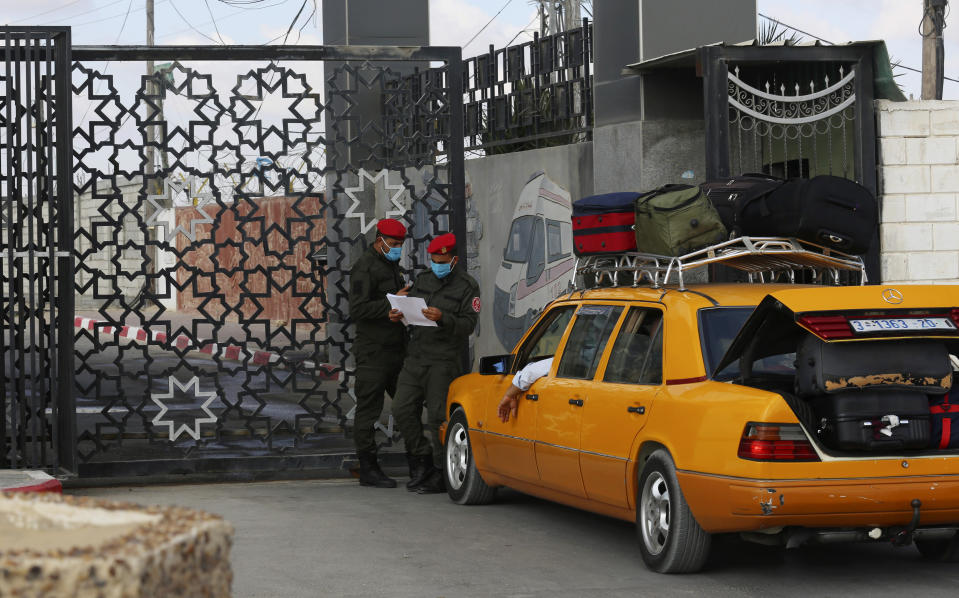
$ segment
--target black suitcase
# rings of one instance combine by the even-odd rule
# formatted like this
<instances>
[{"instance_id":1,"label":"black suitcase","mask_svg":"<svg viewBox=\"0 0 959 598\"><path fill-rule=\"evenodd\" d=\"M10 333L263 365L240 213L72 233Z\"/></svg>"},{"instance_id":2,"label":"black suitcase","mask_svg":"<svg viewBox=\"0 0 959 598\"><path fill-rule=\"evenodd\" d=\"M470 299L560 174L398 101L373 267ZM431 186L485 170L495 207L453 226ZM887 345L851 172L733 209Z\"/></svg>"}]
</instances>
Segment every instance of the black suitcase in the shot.
<instances>
[{"instance_id":1,"label":"black suitcase","mask_svg":"<svg viewBox=\"0 0 959 598\"><path fill-rule=\"evenodd\" d=\"M818 397L811 401L813 410L819 421L817 434L825 446L839 450L866 451L928 448L930 443L930 421L928 399L924 393L916 391L886 390L850 391Z\"/></svg>"},{"instance_id":2,"label":"black suitcase","mask_svg":"<svg viewBox=\"0 0 959 598\"><path fill-rule=\"evenodd\" d=\"M736 223L741 235L795 237L847 253L861 255L867 252L878 229L878 209L876 199L870 191L854 181L834 176L823 175L808 179L791 179L768 194L739 203L736 207Z\"/></svg>"},{"instance_id":3,"label":"black suitcase","mask_svg":"<svg viewBox=\"0 0 959 598\"><path fill-rule=\"evenodd\" d=\"M747 173L743 175L707 181L701 185L707 197L716 209L728 231L737 235L741 234L737 221L737 205L744 205L766 196L783 185L787 181L778 177L757 173Z\"/></svg>"},{"instance_id":4,"label":"black suitcase","mask_svg":"<svg viewBox=\"0 0 959 598\"><path fill-rule=\"evenodd\" d=\"M949 390L952 371L947 348L943 343L931 340L900 339L893 343L887 341L825 342L810 333L800 341L796 354L796 391L800 396L809 397L852 390L891 388L940 395Z\"/></svg>"}]
</instances>

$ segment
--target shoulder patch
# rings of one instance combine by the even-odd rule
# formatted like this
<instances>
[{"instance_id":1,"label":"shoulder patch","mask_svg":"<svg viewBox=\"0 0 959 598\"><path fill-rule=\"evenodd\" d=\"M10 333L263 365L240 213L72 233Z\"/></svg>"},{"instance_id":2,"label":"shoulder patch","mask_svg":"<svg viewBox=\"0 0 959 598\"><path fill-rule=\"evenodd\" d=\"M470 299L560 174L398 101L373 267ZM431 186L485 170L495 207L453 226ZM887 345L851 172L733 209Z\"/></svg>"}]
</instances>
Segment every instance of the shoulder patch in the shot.
<instances>
[{"instance_id":1,"label":"shoulder patch","mask_svg":"<svg viewBox=\"0 0 959 598\"><path fill-rule=\"evenodd\" d=\"M481 306L481 302L479 297L477 296L472 299L471 305L474 312L479 313L480 313Z\"/></svg>"}]
</instances>

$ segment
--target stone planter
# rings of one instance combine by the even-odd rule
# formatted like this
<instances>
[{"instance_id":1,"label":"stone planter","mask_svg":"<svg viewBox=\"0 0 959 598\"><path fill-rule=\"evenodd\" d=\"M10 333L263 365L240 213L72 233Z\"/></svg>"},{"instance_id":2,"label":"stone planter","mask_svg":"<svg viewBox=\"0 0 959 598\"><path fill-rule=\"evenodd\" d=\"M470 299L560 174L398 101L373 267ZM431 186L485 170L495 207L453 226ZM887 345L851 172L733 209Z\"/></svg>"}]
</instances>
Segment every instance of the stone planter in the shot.
<instances>
[{"instance_id":1,"label":"stone planter","mask_svg":"<svg viewBox=\"0 0 959 598\"><path fill-rule=\"evenodd\" d=\"M191 509L176 507L144 507L132 504L48 494L24 494L2 493L0 497L0 596L153 597L167 596L188 597L228 597L231 591L232 573L229 559L233 533L233 527L220 517Z\"/></svg>"}]
</instances>

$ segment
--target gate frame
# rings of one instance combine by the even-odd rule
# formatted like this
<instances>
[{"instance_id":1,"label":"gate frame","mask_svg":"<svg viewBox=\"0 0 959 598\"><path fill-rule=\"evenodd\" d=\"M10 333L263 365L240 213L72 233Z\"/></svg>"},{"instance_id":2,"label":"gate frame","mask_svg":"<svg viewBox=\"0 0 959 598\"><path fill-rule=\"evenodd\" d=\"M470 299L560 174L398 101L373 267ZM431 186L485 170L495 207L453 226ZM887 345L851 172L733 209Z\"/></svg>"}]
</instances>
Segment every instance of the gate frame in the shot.
<instances>
[{"instance_id":1,"label":"gate frame","mask_svg":"<svg viewBox=\"0 0 959 598\"><path fill-rule=\"evenodd\" d=\"M880 214L882 206L878 190L876 154L876 128L874 106L874 85L873 46L864 44L840 46L738 46L713 45L698 48L697 63L702 67L706 140L706 179L716 179L730 176L728 79L730 62L755 64L815 62L853 62L856 73L854 80L855 100L854 106L855 124L853 150L853 164L855 177L876 197ZM878 226L874 233L870 250L864 257L869 284L881 283L880 253L881 241Z\"/></svg>"}]
</instances>

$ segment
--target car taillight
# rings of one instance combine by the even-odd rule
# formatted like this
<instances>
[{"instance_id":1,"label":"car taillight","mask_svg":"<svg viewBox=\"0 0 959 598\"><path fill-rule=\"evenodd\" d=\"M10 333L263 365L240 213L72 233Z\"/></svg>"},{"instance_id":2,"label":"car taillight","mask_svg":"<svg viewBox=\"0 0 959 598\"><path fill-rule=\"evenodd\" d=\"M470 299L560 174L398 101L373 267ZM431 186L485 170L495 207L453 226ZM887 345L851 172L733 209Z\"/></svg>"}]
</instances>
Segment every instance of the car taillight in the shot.
<instances>
[{"instance_id":1,"label":"car taillight","mask_svg":"<svg viewBox=\"0 0 959 598\"><path fill-rule=\"evenodd\" d=\"M799 319L799 323L810 330L819 337L825 340L847 338L853 338L853 333L846 316L804 316Z\"/></svg>"},{"instance_id":2,"label":"car taillight","mask_svg":"<svg viewBox=\"0 0 959 598\"><path fill-rule=\"evenodd\" d=\"M799 424L780 424L748 423L745 428L739 445L738 456L743 459L759 461L819 461L820 459Z\"/></svg>"}]
</instances>

